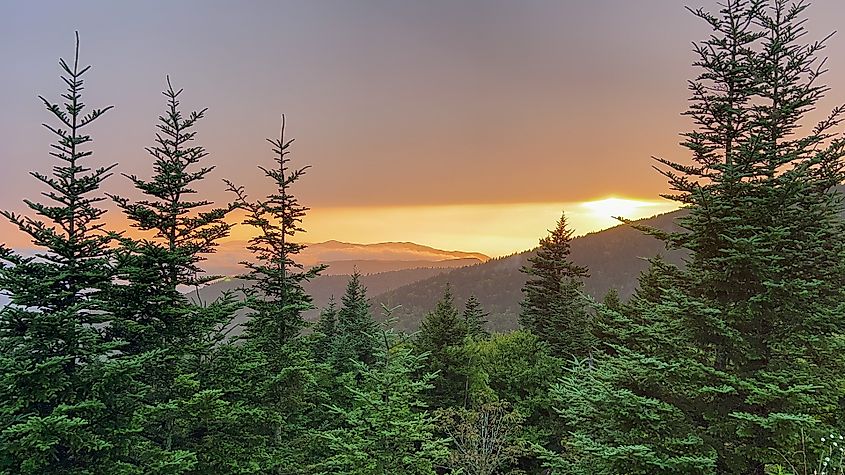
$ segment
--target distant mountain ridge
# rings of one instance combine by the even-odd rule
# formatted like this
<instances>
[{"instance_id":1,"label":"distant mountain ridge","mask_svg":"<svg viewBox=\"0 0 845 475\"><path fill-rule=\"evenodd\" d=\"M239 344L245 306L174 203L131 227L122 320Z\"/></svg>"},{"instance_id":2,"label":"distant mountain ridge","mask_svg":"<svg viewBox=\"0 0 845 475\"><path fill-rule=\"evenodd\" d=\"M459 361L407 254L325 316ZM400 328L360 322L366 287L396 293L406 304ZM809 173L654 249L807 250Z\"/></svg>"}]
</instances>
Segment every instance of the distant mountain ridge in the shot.
<instances>
[{"instance_id":1,"label":"distant mountain ridge","mask_svg":"<svg viewBox=\"0 0 845 475\"><path fill-rule=\"evenodd\" d=\"M486 311L490 312L489 329L495 331L508 331L517 327L523 286L527 277L521 271L536 250L530 250L483 263L450 271L388 291L373 298L373 305L402 306L392 314L398 318L397 328L407 331L415 331L427 312L431 311L448 284L452 288L456 305L463 306L469 295L475 295ZM647 259L660 255L670 262L681 263L685 254L679 251L668 251L662 242L625 224L572 239L571 257L574 262L589 268L590 276L585 282L585 292L599 300L612 288L616 288L622 298L630 296L636 288L639 274L648 267ZM638 224L669 231L680 230L675 221L687 211L680 210L637 221Z\"/></svg>"},{"instance_id":2,"label":"distant mountain ridge","mask_svg":"<svg viewBox=\"0 0 845 475\"><path fill-rule=\"evenodd\" d=\"M369 244L348 243L334 240L324 242L307 244L305 249L297 256L297 262L305 266L313 266L321 264L330 265L323 274L351 274L355 268L361 273L366 274L418 268L454 268L488 261L490 258L482 253L474 252L443 250L408 242L388 242ZM245 252L248 242L231 240L220 244L214 254L209 255L203 265L211 274L232 276L241 274L244 270L240 262L251 257Z\"/></svg>"}]
</instances>

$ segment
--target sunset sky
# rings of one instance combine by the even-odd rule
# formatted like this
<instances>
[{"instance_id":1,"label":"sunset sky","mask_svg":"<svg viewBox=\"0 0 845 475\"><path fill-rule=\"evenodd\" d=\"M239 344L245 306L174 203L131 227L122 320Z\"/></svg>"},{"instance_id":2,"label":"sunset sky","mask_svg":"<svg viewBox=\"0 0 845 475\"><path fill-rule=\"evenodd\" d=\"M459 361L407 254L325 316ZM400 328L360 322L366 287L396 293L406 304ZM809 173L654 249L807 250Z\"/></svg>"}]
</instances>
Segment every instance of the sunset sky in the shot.
<instances>
[{"instance_id":1,"label":"sunset sky","mask_svg":"<svg viewBox=\"0 0 845 475\"><path fill-rule=\"evenodd\" d=\"M253 197L269 191L256 166L272 160L264 138L277 135L280 113L286 113L296 164L314 165L294 191L313 211L306 223L308 242L334 239L357 242L410 241L437 247L501 255L533 247L565 207L578 235L614 224L609 214L624 210L632 219L670 210L672 203L657 201L666 181L650 167L652 154L683 161L688 156L678 145L678 134L691 126L680 114L686 107L686 81L693 77L691 42L707 37L708 29L684 9L684 5L716 9L715 1L636 0L408 1L331 0L307 1L0 1L0 99L0 208L22 210L21 198L37 199L42 189L27 171L50 171L49 134L40 124L50 119L36 95L57 99L63 88L56 60L72 57L74 29L81 33L81 61L94 66L87 76L86 104L116 107L92 127L94 164L120 162L120 172L149 176L151 163L143 148L152 144L156 117L163 111L166 73L183 92L185 109L209 107L207 118L198 125L199 141L211 154L207 162L218 167L202 191L217 202L229 199L221 180L225 177L245 186ZM816 0L808 13L811 40L845 27L845 1ZM830 40L827 83L833 88L821 109L845 100L845 35ZM107 181L106 190L132 196L125 179L116 175ZM22 241L6 223L0 223L0 240L21 247ZM611 197L642 202L601 201Z\"/></svg>"}]
</instances>

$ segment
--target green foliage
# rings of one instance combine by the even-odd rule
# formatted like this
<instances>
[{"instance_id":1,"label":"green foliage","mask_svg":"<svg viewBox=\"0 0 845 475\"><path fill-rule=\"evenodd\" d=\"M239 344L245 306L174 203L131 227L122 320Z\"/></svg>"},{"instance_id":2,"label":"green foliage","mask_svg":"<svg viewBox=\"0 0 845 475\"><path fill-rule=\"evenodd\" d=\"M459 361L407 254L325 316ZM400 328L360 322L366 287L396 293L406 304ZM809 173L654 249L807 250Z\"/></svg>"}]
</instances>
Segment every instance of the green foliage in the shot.
<instances>
[{"instance_id":1,"label":"green foliage","mask_svg":"<svg viewBox=\"0 0 845 475\"><path fill-rule=\"evenodd\" d=\"M802 427L820 431L840 421L843 366L843 287L845 252L842 241L841 197L831 191L841 180L845 141L833 132L845 109L838 108L808 133L798 136L798 125L828 89L817 81L823 71L816 57L824 43L802 44L805 3L731 0L716 14L694 10L713 30L711 38L695 46L701 75L689 84L693 97L688 113L698 128L685 135L684 145L693 153L693 166L659 159L675 194L667 196L687 206L688 214L680 220L682 232L670 233L650 230L670 246L692 253L684 270L656 261L631 304L619 310L600 306L597 334L607 346L606 356L598 357L593 369L579 369L573 377L564 379L555 393L564 429L573 433L565 442L564 458L575 473L592 473L597 463L601 470L635 473L762 473L766 465L780 463L777 453L788 453L797 446Z\"/></svg>"},{"instance_id":2,"label":"green foliage","mask_svg":"<svg viewBox=\"0 0 845 475\"><path fill-rule=\"evenodd\" d=\"M476 389L471 399L483 403L495 401L509 404L525 420L520 437L527 446L543 447L550 450L557 450L559 441L563 434L559 432L556 413L553 409L549 387L563 375L566 362L550 355L548 346L531 333L524 331L516 331L506 334L495 334L489 340L473 343L472 349L477 366L475 370L481 374L475 377L484 381L484 387L494 396ZM534 454L522 453L517 466L529 473L535 473L541 470ZM472 386L476 388L481 385L477 382Z\"/></svg>"},{"instance_id":3,"label":"green foliage","mask_svg":"<svg viewBox=\"0 0 845 475\"><path fill-rule=\"evenodd\" d=\"M489 332L486 331L485 326L488 323L486 319L489 315L482 307L476 296L472 295L467 299L463 313L464 323L467 329L468 336L475 339L482 339L489 338Z\"/></svg>"},{"instance_id":4,"label":"green foliage","mask_svg":"<svg viewBox=\"0 0 845 475\"><path fill-rule=\"evenodd\" d=\"M808 446L816 446L815 440L807 440L802 432L801 443L801 448L791 457L781 453L777 453L783 459L783 464L770 464L765 467L765 475L840 475L845 474L845 437L831 433L818 439L819 449L815 452L815 456L807 453L811 450Z\"/></svg>"},{"instance_id":5,"label":"green foliage","mask_svg":"<svg viewBox=\"0 0 845 475\"><path fill-rule=\"evenodd\" d=\"M356 360L368 364L373 361L374 345L374 340L377 336L378 326L373 318L367 296L366 288L360 283L360 274L356 271L349 280L345 294L342 299L342 305L337 314L336 334L332 343L332 361L338 371L345 372Z\"/></svg>"},{"instance_id":6,"label":"green foliage","mask_svg":"<svg viewBox=\"0 0 845 475\"><path fill-rule=\"evenodd\" d=\"M521 325L547 342L555 354L564 357L572 355L582 357L588 354L592 346L590 335L590 319L582 293L582 279L588 276L586 268L575 265L569 259L572 230L568 228L565 216L563 213L555 229L546 237L540 240L540 245L535 256L528 259L530 265L522 270L530 277L523 288L524 296L520 318Z\"/></svg>"},{"instance_id":7,"label":"green foliage","mask_svg":"<svg viewBox=\"0 0 845 475\"><path fill-rule=\"evenodd\" d=\"M429 394L429 399L434 407L465 406L468 402L469 394L468 389L469 381L470 361L464 346L464 342L467 336L467 329L464 320L455 307L451 291L448 287L434 310L426 317L416 338L415 345L419 354L427 354L426 370L437 375Z\"/></svg>"},{"instance_id":8,"label":"green foliage","mask_svg":"<svg viewBox=\"0 0 845 475\"><path fill-rule=\"evenodd\" d=\"M0 472L41 474L76 473L130 473L132 468L127 455L135 429L131 413L144 389L135 379L140 361L114 358L123 344L108 338L102 328L108 321L101 295L111 278L108 262L110 238L103 231L100 186L115 165L93 169L88 165L92 152L83 148L91 142L87 127L111 107L86 112L81 94L84 74L91 68L79 66L79 36L72 64L59 60L67 88L62 106L40 98L59 125L44 124L57 138L50 154L58 161L50 176L35 172L30 173L47 187L48 204L24 200L38 218L27 217L0 211L41 249L35 258L23 257L5 248L0 253L0 290L9 296L12 303L0 311L0 440Z\"/></svg>"},{"instance_id":9,"label":"green foliage","mask_svg":"<svg viewBox=\"0 0 845 475\"><path fill-rule=\"evenodd\" d=\"M356 371L347 373L344 388L352 402L349 407L329 406L329 412L341 422L340 427L322 433L321 437L328 446L330 454L313 468L316 474L433 474L449 454L446 441L435 438L435 421L423 399L424 393L432 388L431 381L436 377L428 372L419 375L424 366L425 355L415 354L409 346L401 342L391 332L382 331L382 345L377 346L373 363L369 365L360 361L355 363Z\"/></svg>"}]
</instances>

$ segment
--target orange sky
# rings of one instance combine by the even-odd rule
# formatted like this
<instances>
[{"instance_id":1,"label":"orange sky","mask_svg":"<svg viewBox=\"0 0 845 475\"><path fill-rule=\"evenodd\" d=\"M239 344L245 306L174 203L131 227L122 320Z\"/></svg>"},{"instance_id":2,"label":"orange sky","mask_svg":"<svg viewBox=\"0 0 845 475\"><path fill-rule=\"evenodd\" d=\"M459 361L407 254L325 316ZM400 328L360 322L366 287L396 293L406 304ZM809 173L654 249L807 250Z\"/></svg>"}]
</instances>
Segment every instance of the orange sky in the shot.
<instances>
[{"instance_id":1,"label":"orange sky","mask_svg":"<svg viewBox=\"0 0 845 475\"><path fill-rule=\"evenodd\" d=\"M245 186L254 197L270 190L255 166L271 162L265 138L277 134L279 113L287 113L295 163L314 165L295 190L302 202L314 209L307 222L309 240L335 239L364 242L399 240L499 255L530 247L554 222L561 207L572 213L577 234L611 224L604 217L577 218L579 203L614 196L650 201L666 190L665 180L650 167L652 154L682 161L689 155L676 144L691 124L679 114L686 108L687 80L695 75L691 43L707 36L708 28L685 11L684 4L716 9L716 0L689 2L670 0L519 1L492 0L397 2L383 0L339 1L151 1L133 2L47 0L6 4L0 17L0 54L4 59L4 74L0 76L0 207L21 211L21 198L37 198L41 189L28 170L50 171L49 134L39 124L50 119L36 95L58 98L62 88L56 60L71 55L74 29L80 30L82 61L94 65L88 76L85 101L92 106L116 105L89 130L94 137L92 166L119 162L119 172L148 176L151 164L143 148L152 144L156 117L162 112L165 73L182 88L184 108L210 107L206 119L198 125L198 140L209 150L208 164L218 167L200 191L215 202L229 199L221 180L225 177ZM822 112L845 100L845 36L837 35L829 43L826 81L833 89L821 106ZM844 26L845 1L816 0L808 11L811 41ZM132 196L125 179L115 175L106 184L107 191ZM0 239L13 243L19 240L5 223L0 225ZM178 36L154 34L161 31L178 32Z\"/></svg>"}]
</instances>

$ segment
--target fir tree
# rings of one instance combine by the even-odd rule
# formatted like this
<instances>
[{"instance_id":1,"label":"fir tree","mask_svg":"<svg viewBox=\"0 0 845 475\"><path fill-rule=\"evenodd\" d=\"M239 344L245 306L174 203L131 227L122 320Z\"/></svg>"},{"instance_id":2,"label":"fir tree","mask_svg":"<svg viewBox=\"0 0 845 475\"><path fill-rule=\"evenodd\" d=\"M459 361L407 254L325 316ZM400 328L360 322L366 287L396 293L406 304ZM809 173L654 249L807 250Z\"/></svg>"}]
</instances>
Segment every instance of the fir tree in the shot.
<instances>
[{"instance_id":1,"label":"fir tree","mask_svg":"<svg viewBox=\"0 0 845 475\"><path fill-rule=\"evenodd\" d=\"M149 236L145 239L120 237L121 247L118 252L117 275L128 284L114 288L116 320L112 327L113 333L129 342L128 351L137 352L176 346L183 350L185 345L201 341L217 326L223 323L218 320L204 321L212 316L188 301L179 289L200 286L221 277L204 274L198 265L208 253L212 253L220 240L228 236L231 226L223 220L232 207L208 209L213 204L207 200L190 200L196 193L195 187L214 170L214 166L203 166L207 153L203 147L193 144L196 137L195 124L204 117L206 109L192 112L186 117L181 112L178 99L183 90L175 90L167 77L167 89L163 93L167 100L167 109L157 125L156 144L146 150L153 159L154 174L148 181L133 175L124 175L144 197L136 202L116 195L109 195L125 214L132 227Z\"/></svg>"},{"instance_id":2,"label":"fir tree","mask_svg":"<svg viewBox=\"0 0 845 475\"><path fill-rule=\"evenodd\" d=\"M330 296L328 305L321 311L319 319L313 330L325 336L329 342L336 336L337 332L338 314L338 310L335 298Z\"/></svg>"},{"instance_id":3,"label":"fir tree","mask_svg":"<svg viewBox=\"0 0 845 475\"><path fill-rule=\"evenodd\" d=\"M334 344L337 334L337 330L338 310L335 298L331 295L328 305L321 310L319 319L314 327L314 336L313 340L314 352L317 361L325 362L329 360L334 348Z\"/></svg>"},{"instance_id":4,"label":"fir tree","mask_svg":"<svg viewBox=\"0 0 845 475\"><path fill-rule=\"evenodd\" d=\"M437 375L430 393L430 399L435 407L462 406L468 402L467 383L469 359L464 347L467 330L464 320L455 307L450 287L447 287L442 297L433 311L426 316L422 323L416 339L416 346L419 353L428 355L426 370Z\"/></svg>"},{"instance_id":5,"label":"fir tree","mask_svg":"<svg viewBox=\"0 0 845 475\"><path fill-rule=\"evenodd\" d=\"M252 309L246 326L245 337L254 341L271 354L274 348L298 336L306 324L301 313L313 307L311 298L302 288L303 283L317 276L325 266L312 267L306 270L293 259L304 249L305 245L291 241L295 235L305 231L300 227L307 210L290 191L291 186L305 174L309 166L291 170L289 166L289 149L293 141L285 138L285 119L283 115L279 139L266 139L272 144L275 164L274 168L259 167L276 188L275 192L258 201L250 201L243 187L239 187L228 181L229 190L236 194L238 206L248 212L244 224L258 229L258 235L250 240L248 249L255 257L255 261L242 263L249 269L244 277L253 282L254 289L247 303Z\"/></svg>"},{"instance_id":6,"label":"fir tree","mask_svg":"<svg viewBox=\"0 0 845 475\"><path fill-rule=\"evenodd\" d=\"M141 239L117 235L120 245L115 254L115 274L124 283L111 286L107 294L113 319L108 332L128 343L123 350L126 354L149 354L142 373L150 390L145 400L147 406L142 413L144 443L135 450L152 467L172 458L171 467L192 468L198 461L201 470L207 446L192 438L197 427L207 427L209 417L231 418L215 408L221 403L219 391L209 387L203 377L209 375L205 362L222 340L221 330L231 321L236 305L228 296L209 304L190 301L179 289L199 286L219 277L204 274L198 265L229 233L231 226L222 220L232 207L213 208L208 200L192 200L196 187L215 167L203 165L208 154L203 147L194 144L196 136L195 125L204 115L205 109L183 116L179 106L180 90L176 91L167 77L167 88L163 93L167 101L166 112L160 117L154 146L146 150L152 158L153 175L148 181L133 175L125 175L144 198L136 201L110 194L135 229L149 236Z\"/></svg>"},{"instance_id":7,"label":"fir tree","mask_svg":"<svg viewBox=\"0 0 845 475\"><path fill-rule=\"evenodd\" d=\"M31 171L31 175L47 187L48 204L24 200L36 217L22 216L5 210L0 212L32 240L39 249L36 257L24 257L4 248L0 252L0 289L10 297L11 303L0 312L0 472L41 474L120 473L132 470L128 455L135 429L132 416L144 389L134 380L139 360L120 357L121 342L109 340L104 331L111 317L105 312L101 294L112 278L108 265L110 237L103 230L100 187L115 165L92 168L89 126L111 108L94 109L86 113L82 97L84 75L90 68L79 65L79 39L77 34L73 63L59 62L67 88L62 105L40 98L58 125L43 124L57 138L50 153L57 161L51 176Z\"/></svg>"},{"instance_id":8,"label":"fir tree","mask_svg":"<svg viewBox=\"0 0 845 475\"><path fill-rule=\"evenodd\" d=\"M248 397L248 405L260 421L249 428L250 437L263 442L251 450L266 452L268 463L261 470L276 473L299 473L300 468L307 465L310 455L320 447L312 438L312 426L319 417L317 412L324 397L318 384L319 369L313 360L311 351L300 333L306 324L301 313L313 307L311 298L302 288L303 283L319 274L324 265L305 270L293 259L306 246L292 241L293 237L302 232L301 222L307 211L290 191L291 186L304 175L308 167L290 170L288 157L292 140L285 139L285 120L283 115L280 137L270 141L275 157L275 168L259 167L275 186L275 191L262 200L250 201L243 189L227 181L230 190L237 195L237 204L248 213L243 223L257 229L258 235L250 240L248 248L256 260L244 263L248 270L246 278L253 282L253 289L247 291L246 305L249 309L242 346L256 375L252 391L237 393ZM234 393L231 401L239 401Z\"/></svg>"},{"instance_id":9,"label":"fir tree","mask_svg":"<svg viewBox=\"0 0 845 475\"><path fill-rule=\"evenodd\" d=\"M373 364L356 362L357 371L346 375L345 390L352 402L350 407L329 406L329 411L342 423L339 428L326 431L321 435L331 452L326 459L315 465L313 471L320 474L346 473L351 474L433 474L449 454L446 442L435 435L435 420L423 399L423 393L429 389L435 376L426 372L422 373L425 356L416 354L407 346L397 341L396 335L383 330L380 338L382 344L377 346Z\"/></svg>"},{"instance_id":10,"label":"fir tree","mask_svg":"<svg viewBox=\"0 0 845 475\"><path fill-rule=\"evenodd\" d=\"M589 353L591 345L590 337L590 320L581 292L583 284L581 280L588 276L587 268L573 264L569 257L572 232L567 225L565 214L562 215L555 229L546 237L541 240L535 256L529 258L530 265L522 270L530 277L523 288L524 296L520 318L521 325L548 343L555 354L563 356L574 355L582 357Z\"/></svg>"},{"instance_id":11,"label":"fir tree","mask_svg":"<svg viewBox=\"0 0 845 475\"><path fill-rule=\"evenodd\" d=\"M619 343L591 376L572 380L559 398L562 410L576 431L569 453L600 454L599 463L623 466L622 454L637 462L637 473L675 473L689 469L689 460L700 460L699 473L763 474L766 463L780 463L778 455L799 448L801 431L825 430L839 420L843 369L841 337L845 324L842 319L845 252L842 241L841 197L831 191L841 181L845 141L834 133L845 109L839 108L807 133L798 135L800 122L828 90L818 79L825 69L817 58L825 42L803 44L805 2L731 0L716 14L693 11L710 25L714 34L695 48L702 73L690 86L693 96L689 114L699 127L686 135L685 146L693 153L693 166L660 159L675 194L668 196L687 206L690 213L680 221L684 231L670 234L651 231L672 246L692 252L685 269L662 269L649 278L655 284L634 301L631 312L613 314L609 327ZM614 395L628 393L627 408L614 407L596 394ZM631 417L658 409L664 416Z\"/></svg>"},{"instance_id":12,"label":"fir tree","mask_svg":"<svg viewBox=\"0 0 845 475\"><path fill-rule=\"evenodd\" d=\"M343 372L354 361L360 361L367 364L372 363L374 343L378 327L371 313L365 287L360 282L360 275L356 270L350 278L345 293L342 299L342 306L338 313L336 334L333 344L333 361L337 369Z\"/></svg>"},{"instance_id":13,"label":"fir tree","mask_svg":"<svg viewBox=\"0 0 845 475\"><path fill-rule=\"evenodd\" d=\"M476 339L485 339L489 337L489 332L486 331L485 326L488 323L486 319L490 314L485 312L477 298L473 294L466 300L465 307L463 314L464 322L469 336Z\"/></svg>"}]
</instances>

